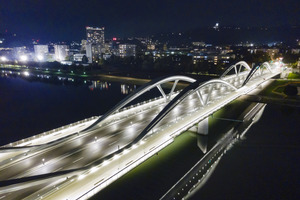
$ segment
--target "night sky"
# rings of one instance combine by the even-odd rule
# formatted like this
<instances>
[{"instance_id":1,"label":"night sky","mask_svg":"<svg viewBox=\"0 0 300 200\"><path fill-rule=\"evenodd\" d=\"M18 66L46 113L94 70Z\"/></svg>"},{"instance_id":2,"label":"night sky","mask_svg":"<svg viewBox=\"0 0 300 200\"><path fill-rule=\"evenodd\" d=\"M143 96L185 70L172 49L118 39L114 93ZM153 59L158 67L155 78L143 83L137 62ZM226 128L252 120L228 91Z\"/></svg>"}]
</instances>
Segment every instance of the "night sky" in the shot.
<instances>
[{"instance_id":1,"label":"night sky","mask_svg":"<svg viewBox=\"0 0 300 200\"><path fill-rule=\"evenodd\" d=\"M213 26L217 22L224 26L240 26L244 27L251 26L266 26L299 25L300 17L300 0L229 0L225 1L217 0L131 0L0 0L0 32L8 31L28 38L38 38L44 40L60 41L65 40L79 40L85 37L85 26L91 26L106 27L106 37L141 36L145 36L156 33L163 32L176 32L189 30L201 27Z\"/></svg>"}]
</instances>

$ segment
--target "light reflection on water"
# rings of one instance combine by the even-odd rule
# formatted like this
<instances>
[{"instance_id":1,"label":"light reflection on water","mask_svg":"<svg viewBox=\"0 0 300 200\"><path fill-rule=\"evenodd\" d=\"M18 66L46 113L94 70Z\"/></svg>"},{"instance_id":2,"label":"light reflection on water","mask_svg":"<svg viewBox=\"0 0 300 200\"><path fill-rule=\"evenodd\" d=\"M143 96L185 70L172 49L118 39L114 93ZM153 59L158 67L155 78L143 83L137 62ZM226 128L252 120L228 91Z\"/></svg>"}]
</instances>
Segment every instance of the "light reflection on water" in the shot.
<instances>
[{"instance_id":1,"label":"light reflection on water","mask_svg":"<svg viewBox=\"0 0 300 200\"><path fill-rule=\"evenodd\" d=\"M19 77L26 80L33 80L39 82L55 83L56 84L60 83L64 85L65 84L70 84L70 85L74 84L78 85L79 84L87 84L90 91L95 91L110 90L111 88L111 83L106 81L96 80L92 80L81 78L70 77L41 74L32 74L27 71L23 72L14 71L8 70L2 70L0 71L1 77ZM138 87L134 84L126 84L122 83L124 84L120 84L120 90L121 94L126 95L130 93L136 89Z\"/></svg>"}]
</instances>

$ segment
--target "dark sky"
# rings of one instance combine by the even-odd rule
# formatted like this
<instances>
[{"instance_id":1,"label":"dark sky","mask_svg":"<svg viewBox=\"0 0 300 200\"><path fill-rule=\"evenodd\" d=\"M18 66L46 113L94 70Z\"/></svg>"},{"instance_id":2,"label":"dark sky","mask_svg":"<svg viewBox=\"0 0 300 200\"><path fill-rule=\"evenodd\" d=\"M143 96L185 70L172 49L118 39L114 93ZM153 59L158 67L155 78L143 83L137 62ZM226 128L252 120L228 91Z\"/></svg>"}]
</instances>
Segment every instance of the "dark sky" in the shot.
<instances>
[{"instance_id":1,"label":"dark sky","mask_svg":"<svg viewBox=\"0 0 300 200\"><path fill-rule=\"evenodd\" d=\"M211 26L218 22L222 25L245 26L267 26L290 25L299 25L300 21L300 0L0 0L0 32L7 30L22 36L47 40L79 40L85 37L85 26L97 26L106 28L106 37L119 36L143 36L160 32L183 31L200 27Z\"/></svg>"}]
</instances>

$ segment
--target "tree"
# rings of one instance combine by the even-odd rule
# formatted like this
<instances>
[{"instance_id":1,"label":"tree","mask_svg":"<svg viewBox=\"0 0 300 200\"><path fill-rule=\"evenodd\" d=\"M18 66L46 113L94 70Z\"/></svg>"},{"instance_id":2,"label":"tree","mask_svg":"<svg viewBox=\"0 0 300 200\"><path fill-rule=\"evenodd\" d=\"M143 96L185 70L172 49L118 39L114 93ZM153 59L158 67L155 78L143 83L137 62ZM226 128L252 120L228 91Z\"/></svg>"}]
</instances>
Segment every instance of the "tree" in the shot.
<instances>
[{"instance_id":1,"label":"tree","mask_svg":"<svg viewBox=\"0 0 300 200\"><path fill-rule=\"evenodd\" d=\"M82 63L87 64L88 62L88 58L85 54L82 58Z\"/></svg>"}]
</instances>

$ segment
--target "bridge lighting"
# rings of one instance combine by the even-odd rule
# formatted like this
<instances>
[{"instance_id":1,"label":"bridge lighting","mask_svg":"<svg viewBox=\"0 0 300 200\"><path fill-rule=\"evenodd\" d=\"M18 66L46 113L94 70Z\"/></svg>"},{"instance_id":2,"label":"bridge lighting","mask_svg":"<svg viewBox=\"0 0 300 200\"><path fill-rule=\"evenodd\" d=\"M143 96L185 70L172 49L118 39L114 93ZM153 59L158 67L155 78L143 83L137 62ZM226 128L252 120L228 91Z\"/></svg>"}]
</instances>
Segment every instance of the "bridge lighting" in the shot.
<instances>
[{"instance_id":1,"label":"bridge lighting","mask_svg":"<svg viewBox=\"0 0 300 200\"><path fill-rule=\"evenodd\" d=\"M78 177L78 180L83 180L81 179L85 178L85 176L86 175L82 174Z\"/></svg>"},{"instance_id":2,"label":"bridge lighting","mask_svg":"<svg viewBox=\"0 0 300 200\"><path fill-rule=\"evenodd\" d=\"M142 140L138 143L143 144L146 142Z\"/></svg>"},{"instance_id":3,"label":"bridge lighting","mask_svg":"<svg viewBox=\"0 0 300 200\"><path fill-rule=\"evenodd\" d=\"M103 166L106 166L109 162L110 161L106 160L103 162Z\"/></svg>"},{"instance_id":4,"label":"bridge lighting","mask_svg":"<svg viewBox=\"0 0 300 200\"><path fill-rule=\"evenodd\" d=\"M127 154L129 151L130 150L126 149L123 151L123 154Z\"/></svg>"},{"instance_id":5,"label":"bridge lighting","mask_svg":"<svg viewBox=\"0 0 300 200\"><path fill-rule=\"evenodd\" d=\"M91 173L95 172L96 170L97 172L97 167L92 167L91 169Z\"/></svg>"}]
</instances>

